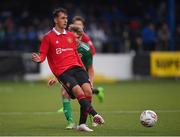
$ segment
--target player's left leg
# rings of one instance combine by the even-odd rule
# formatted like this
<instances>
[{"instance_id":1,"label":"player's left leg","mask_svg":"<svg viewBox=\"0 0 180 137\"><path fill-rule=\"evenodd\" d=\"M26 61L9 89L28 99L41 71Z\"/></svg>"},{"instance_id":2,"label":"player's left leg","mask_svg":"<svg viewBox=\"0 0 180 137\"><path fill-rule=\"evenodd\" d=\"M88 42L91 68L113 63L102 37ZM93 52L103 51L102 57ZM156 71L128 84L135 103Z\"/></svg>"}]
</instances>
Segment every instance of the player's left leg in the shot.
<instances>
[{"instance_id":1,"label":"player's left leg","mask_svg":"<svg viewBox=\"0 0 180 137\"><path fill-rule=\"evenodd\" d=\"M81 86L86 96L86 98L89 102L91 105L92 99L92 89L90 83L85 83L82 85ZM97 114L98 115L93 115L90 113L88 114L93 116L93 122L97 124L103 124L104 122L103 118L99 115ZM86 115L86 119L87 121L87 116L89 115Z\"/></svg>"},{"instance_id":2,"label":"player's left leg","mask_svg":"<svg viewBox=\"0 0 180 137\"><path fill-rule=\"evenodd\" d=\"M86 98L91 105L92 99L92 89L90 85L89 78L88 74L87 73L84 69L82 69L78 71L77 72L75 75L76 79L81 87L84 93ZM85 109L84 111L82 107L80 109L80 121L82 118L82 121L87 121L87 119L88 115L84 114L85 115L81 114L85 112L86 113L87 113Z\"/></svg>"},{"instance_id":3,"label":"player's left leg","mask_svg":"<svg viewBox=\"0 0 180 137\"><path fill-rule=\"evenodd\" d=\"M77 73L76 74L76 78L79 84L83 90L84 94L85 94L86 98L89 102L91 105L92 99L92 90L91 85L89 81L89 77L85 70L82 70ZM96 115L98 116L93 116L93 122L98 123L96 124L100 123L104 123L104 121L100 115ZM85 115L82 114L82 112L88 112L86 111L81 110L81 113L80 111L82 118L83 119L86 121L88 116L87 114L85 118ZM98 122L96 119L96 118L99 120Z\"/></svg>"},{"instance_id":4,"label":"player's left leg","mask_svg":"<svg viewBox=\"0 0 180 137\"><path fill-rule=\"evenodd\" d=\"M91 105L92 100L92 96L93 90L88 79L89 79L89 77L87 73L86 74L85 70L82 70L77 73L76 74L76 78L78 82L81 86L85 94L86 98L89 102ZM92 126L96 126L99 125L95 122L94 121L94 117L90 115L89 115L91 120ZM99 96L100 91L101 92L103 92L104 89L102 88L98 88L94 90ZM87 117L83 117L83 118L87 120ZM81 113L84 111L82 110L79 112ZM104 98L104 93L103 96Z\"/></svg>"}]
</instances>

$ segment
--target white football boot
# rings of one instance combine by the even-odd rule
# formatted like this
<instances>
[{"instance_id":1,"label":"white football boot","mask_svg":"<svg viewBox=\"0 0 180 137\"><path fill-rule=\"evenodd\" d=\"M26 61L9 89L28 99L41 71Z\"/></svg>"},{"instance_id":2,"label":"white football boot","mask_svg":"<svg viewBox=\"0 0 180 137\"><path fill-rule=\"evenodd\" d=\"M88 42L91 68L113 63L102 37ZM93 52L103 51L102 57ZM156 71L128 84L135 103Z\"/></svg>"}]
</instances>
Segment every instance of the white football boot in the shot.
<instances>
[{"instance_id":1,"label":"white football boot","mask_svg":"<svg viewBox=\"0 0 180 137\"><path fill-rule=\"evenodd\" d=\"M93 121L97 124L104 124L105 121L104 120L99 114L97 114L93 117Z\"/></svg>"},{"instance_id":2,"label":"white football boot","mask_svg":"<svg viewBox=\"0 0 180 137\"><path fill-rule=\"evenodd\" d=\"M92 132L93 130L86 126L88 125L85 124L81 124L77 126L77 130L80 131Z\"/></svg>"}]
</instances>

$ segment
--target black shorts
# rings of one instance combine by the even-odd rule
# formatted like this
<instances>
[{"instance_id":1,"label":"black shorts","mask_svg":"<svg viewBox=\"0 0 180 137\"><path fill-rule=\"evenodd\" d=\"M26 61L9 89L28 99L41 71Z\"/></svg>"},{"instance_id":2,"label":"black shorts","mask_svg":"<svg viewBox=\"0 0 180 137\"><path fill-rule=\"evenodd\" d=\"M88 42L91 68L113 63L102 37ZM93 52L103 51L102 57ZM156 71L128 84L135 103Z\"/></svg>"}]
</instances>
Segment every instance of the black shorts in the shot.
<instances>
[{"instance_id":1,"label":"black shorts","mask_svg":"<svg viewBox=\"0 0 180 137\"><path fill-rule=\"evenodd\" d=\"M75 97L72 91L72 88L77 85L81 85L80 86L84 84L85 83L90 83L88 74L87 73L83 68L79 67L74 67L72 68L67 70L62 74L58 77L57 78L58 80L61 84L66 90L69 95L72 99L75 99Z\"/></svg>"}]
</instances>

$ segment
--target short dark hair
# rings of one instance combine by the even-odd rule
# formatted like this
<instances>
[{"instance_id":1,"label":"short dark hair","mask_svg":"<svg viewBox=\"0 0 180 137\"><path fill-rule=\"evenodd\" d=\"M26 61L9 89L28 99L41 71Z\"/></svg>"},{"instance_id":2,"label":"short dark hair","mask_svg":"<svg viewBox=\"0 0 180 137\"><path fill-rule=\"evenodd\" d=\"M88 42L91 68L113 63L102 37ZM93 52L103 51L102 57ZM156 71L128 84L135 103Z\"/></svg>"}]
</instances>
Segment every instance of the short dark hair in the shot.
<instances>
[{"instance_id":1,"label":"short dark hair","mask_svg":"<svg viewBox=\"0 0 180 137\"><path fill-rule=\"evenodd\" d=\"M84 26L85 22L85 19L81 16L74 16L72 20L72 24L73 23L76 21L81 21L83 24Z\"/></svg>"},{"instance_id":2,"label":"short dark hair","mask_svg":"<svg viewBox=\"0 0 180 137\"><path fill-rule=\"evenodd\" d=\"M53 14L53 18L55 18L59 16L57 15L61 12L67 15L67 10L63 8L56 8L55 10L54 8Z\"/></svg>"}]
</instances>

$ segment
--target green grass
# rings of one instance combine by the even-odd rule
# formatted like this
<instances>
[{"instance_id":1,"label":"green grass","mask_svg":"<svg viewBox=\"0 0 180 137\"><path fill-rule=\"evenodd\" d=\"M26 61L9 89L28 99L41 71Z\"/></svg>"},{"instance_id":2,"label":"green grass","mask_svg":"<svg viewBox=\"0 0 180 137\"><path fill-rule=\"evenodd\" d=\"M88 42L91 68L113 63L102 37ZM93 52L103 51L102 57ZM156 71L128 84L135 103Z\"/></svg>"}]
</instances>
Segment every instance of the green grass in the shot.
<instances>
[{"instance_id":1,"label":"green grass","mask_svg":"<svg viewBox=\"0 0 180 137\"><path fill-rule=\"evenodd\" d=\"M102 126L96 127L92 133L79 132L75 130L65 130L66 123L67 124L63 114L56 112L61 105L61 100L58 85L52 88L48 88L46 83L37 82L37 83L15 82L17 83L9 82L0 82L0 135L3 136L29 136L34 135L39 136L41 135L56 136L60 135L65 136L121 136L119 135L130 136L134 135L139 136L141 135L146 136L165 136L180 135L180 81L168 80L148 80L146 81L135 81L121 82L113 84L96 84L96 86L101 85L106 89L105 94L105 100L103 104L99 103L96 97L94 97L93 104L96 109L104 118L106 123ZM157 114L159 119L155 127L150 128L146 128L141 125L139 121L140 112L147 109L153 109ZM74 112L74 116L77 124L79 117L79 106L76 100L72 102Z\"/></svg>"}]
</instances>

